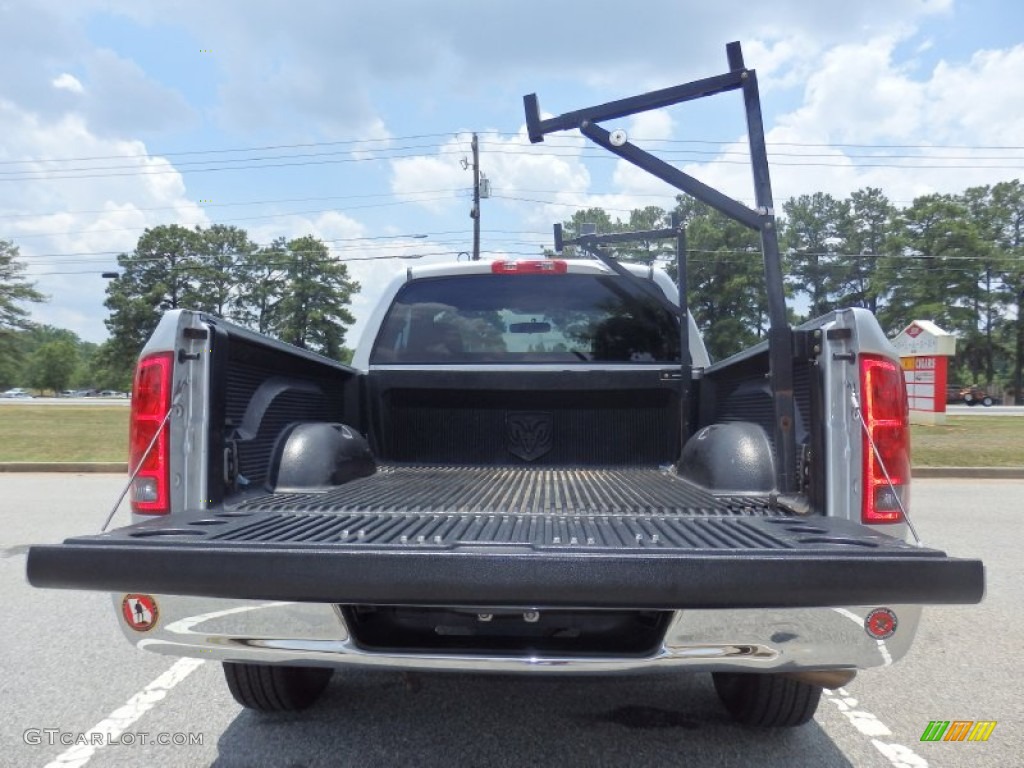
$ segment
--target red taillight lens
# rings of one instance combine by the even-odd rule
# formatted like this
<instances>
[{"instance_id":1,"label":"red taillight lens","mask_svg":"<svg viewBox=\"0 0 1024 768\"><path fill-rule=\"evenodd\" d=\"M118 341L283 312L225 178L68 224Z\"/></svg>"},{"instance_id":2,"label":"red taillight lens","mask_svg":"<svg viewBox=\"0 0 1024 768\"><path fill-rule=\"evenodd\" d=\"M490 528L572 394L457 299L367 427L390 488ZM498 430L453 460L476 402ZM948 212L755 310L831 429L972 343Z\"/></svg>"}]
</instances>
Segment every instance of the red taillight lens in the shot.
<instances>
[{"instance_id":1,"label":"red taillight lens","mask_svg":"<svg viewBox=\"0 0 1024 768\"><path fill-rule=\"evenodd\" d=\"M160 429L171 403L171 381L173 366L173 353L160 353L142 359L136 370L132 396L129 438L129 465L131 473L143 462L131 490L131 505L134 512L144 514L164 514L169 512L169 465L168 456L169 438L167 429ZM160 434L148 456L142 461L143 455L159 430Z\"/></svg>"},{"instance_id":2,"label":"red taillight lens","mask_svg":"<svg viewBox=\"0 0 1024 768\"><path fill-rule=\"evenodd\" d=\"M890 359L871 355L862 355L860 361L860 373L862 412L871 441L864 435L862 441L863 469L863 485L862 522L867 523L896 523L904 521L899 502L906 508L909 501L910 471L910 439L908 401L902 369Z\"/></svg>"},{"instance_id":3,"label":"red taillight lens","mask_svg":"<svg viewBox=\"0 0 1024 768\"><path fill-rule=\"evenodd\" d=\"M491 263L491 272L497 274L567 274L567 263L561 260L549 259L542 260L527 260L511 261L499 260Z\"/></svg>"}]
</instances>

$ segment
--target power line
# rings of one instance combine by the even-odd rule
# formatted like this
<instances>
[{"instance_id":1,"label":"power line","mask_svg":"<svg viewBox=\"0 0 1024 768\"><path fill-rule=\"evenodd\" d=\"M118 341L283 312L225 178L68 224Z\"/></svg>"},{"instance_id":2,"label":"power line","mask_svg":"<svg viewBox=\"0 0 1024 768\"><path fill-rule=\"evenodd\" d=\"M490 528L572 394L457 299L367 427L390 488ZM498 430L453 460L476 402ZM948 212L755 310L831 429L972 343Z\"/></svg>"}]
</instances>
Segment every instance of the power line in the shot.
<instances>
[{"instance_id":1,"label":"power line","mask_svg":"<svg viewBox=\"0 0 1024 768\"><path fill-rule=\"evenodd\" d=\"M843 153L843 157L849 158L878 159L925 159L993 161L1020 160L1024 157L1000 155L995 156L959 155L954 156L913 154L857 154ZM671 155L722 156L735 156L749 158L749 150L726 150L672 149L658 148L659 153ZM817 153L774 151L770 153L774 157L829 158L837 158L836 153ZM519 145L519 142L480 142L482 146L506 147ZM676 143L669 140L653 140L650 144L667 143ZM525 141L522 146L526 147L533 146Z\"/></svg>"},{"instance_id":2,"label":"power line","mask_svg":"<svg viewBox=\"0 0 1024 768\"><path fill-rule=\"evenodd\" d=\"M304 197L196 204L204 210L210 208L255 206L297 202L319 202L333 200L369 199L385 197L397 197L394 192L349 195ZM0 214L0 219L40 218L64 215L81 215L122 213L108 209L67 209L56 211L45 211L33 213ZM594 197L623 195L628 197L673 200L681 193L675 192L655 193L625 192L610 190L590 190L583 194ZM466 193L464 188L447 188L412 191L401 193L405 195L452 194ZM563 194L565 190L504 189L492 186L492 193L504 191L531 194ZM133 207L130 212L180 211L181 205L173 206ZM887 198L888 202L898 204L911 204L913 200L895 200ZM780 194L779 198L794 197ZM409 202L422 202L417 199Z\"/></svg>"},{"instance_id":3,"label":"power line","mask_svg":"<svg viewBox=\"0 0 1024 768\"><path fill-rule=\"evenodd\" d=\"M423 134L396 137L384 137L331 141L252 146L248 147L192 150L166 152L154 150L144 154L122 154L57 158L34 158L22 160L12 160L0 161L0 165L39 162L71 162L116 159L145 159L157 157L169 157L202 154L234 153L282 149L318 147L322 146L361 145L376 142L398 142L451 136L450 132L449 133Z\"/></svg>"},{"instance_id":4,"label":"power line","mask_svg":"<svg viewBox=\"0 0 1024 768\"><path fill-rule=\"evenodd\" d=\"M364 257L328 258L323 261L333 263L341 262L391 260L395 259L410 260L416 260L429 256L455 256L466 251L452 250L419 254ZM88 270L62 271L50 271L34 274L33 277L43 277L53 275L82 275L97 274L102 270L96 269ZM257 264L247 264L243 263L231 265L243 268L249 267L256 268L284 268L292 266L293 262L266 262ZM193 271L203 268L203 264L187 263L168 267L169 271ZM516 255L516 252L506 251L484 251L483 253L498 255ZM294 255L319 254L314 251L290 251ZM528 254L522 253L521 255L538 255L534 253Z\"/></svg>"},{"instance_id":5,"label":"power line","mask_svg":"<svg viewBox=\"0 0 1024 768\"><path fill-rule=\"evenodd\" d=\"M396 137L370 137L344 140L258 145L243 147L215 148L175 151L150 150L146 153L124 153L105 155L62 157L37 157L18 160L0 160L0 166L36 163L79 162L124 159L147 159L159 157L182 157L192 155L210 155L265 151L270 150L344 146L357 146L371 144L382 144L454 137L458 140L472 131L452 131L441 133L416 134ZM1023 145L919 144L888 144L831 142L826 143L773 141L768 143L769 148L776 146L815 148L843 148L883 150L892 149L1014 151L1024 150ZM639 136L632 140L652 143L714 146L735 145L737 139L668 139ZM545 138L545 144L564 142L576 146L588 144L582 137L565 136ZM491 136L519 138L518 129L506 130L477 131L482 136ZM378 151L371 148L366 151Z\"/></svg>"},{"instance_id":6,"label":"power line","mask_svg":"<svg viewBox=\"0 0 1024 768\"><path fill-rule=\"evenodd\" d=\"M342 243L342 246L334 246L336 250L363 248L423 247L427 245L447 244L445 240L439 241L432 239L425 243L426 238L432 238L450 235L466 235L462 230L448 230L424 233L321 239L323 244ZM67 252L61 253L37 254L20 257L18 261L40 263L39 259L62 259L68 257L94 257L127 255L132 252L121 248L120 250ZM394 240L407 239L416 242L402 243L383 243L374 241ZM253 243L256 248L270 249L276 245L272 242L264 245ZM236 252L228 255L241 255ZM312 253L312 251L305 251L302 253Z\"/></svg>"},{"instance_id":7,"label":"power line","mask_svg":"<svg viewBox=\"0 0 1024 768\"><path fill-rule=\"evenodd\" d=\"M104 167L28 171L24 170L0 172L0 181L36 181L105 178L217 172L232 170L250 170L317 165L328 165L421 158L432 158L463 154L458 147L440 146L435 153L407 152L423 147L409 146L388 149L388 152L404 152L408 154L382 154L372 157L354 157L297 161L297 162L245 164L263 160L265 158L245 158L212 162L237 163L229 166L189 168L174 166L133 170L124 172L91 173ZM948 158L956 163L935 164L944 157L912 156L896 156L895 159L928 160L932 163L869 163L862 160L886 159L886 155L852 156L782 154L787 157L834 157L847 162L791 162L783 160L772 160L770 165L780 167L823 167L888 168L918 170L1022 170L1024 165L1007 165L1006 160L1021 161L1024 157L976 158ZM510 145L506 144L490 151L492 155L567 157L586 159L619 161L613 154L586 151L567 153L545 148L541 147L510 149ZM726 164L747 165L747 160L729 160L718 156L723 154L744 155L739 152L718 152L714 158L703 160L704 164ZM107 166L106 170L135 167L131 166ZM976 162L964 164L960 159L968 159ZM999 164L978 164L982 162Z\"/></svg>"},{"instance_id":8,"label":"power line","mask_svg":"<svg viewBox=\"0 0 1024 768\"><path fill-rule=\"evenodd\" d=\"M396 155L378 158L353 158L285 163L270 163L254 165L241 165L211 168L193 168L181 170L175 167L132 172L112 173L78 173L68 174L62 170L60 175L28 175L14 176L9 175L2 177L0 181L41 181L79 179L112 178L132 176L154 176L171 174L204 173L239 170L292 167L301 167L313 165L328 165L356 163L372 161L435 156L430 154L419 153L406 155ZM247 157L243 162L251 160ZM454 154L441 152L440 154Z\"/></svg>"},{"instance_id":9,"label":"power line","mask_svg":"<svg viewBox=\"0 0 1024 768\"><path fill-rule=\"evenodd\" d=\"M233 159L182 161L175 163L173 167L187 172L193 169L183 167L204 164L219 163L223 164L312 157L331 157L342 154L349 154L351 150L261 156ZM138 169L138 164L123 165L91 166L80 168L62 168L54 169L55 172L66 173L108 170ZM393 152L438 148L438 144L426 144L424 145L410 145L391 148L385 151ZM0 174L50 173L50 170L42 170L31 169L27 170L0 171ZM377 158L349 158L353 162L378 159Z\"/></svg>"}]
</instances>

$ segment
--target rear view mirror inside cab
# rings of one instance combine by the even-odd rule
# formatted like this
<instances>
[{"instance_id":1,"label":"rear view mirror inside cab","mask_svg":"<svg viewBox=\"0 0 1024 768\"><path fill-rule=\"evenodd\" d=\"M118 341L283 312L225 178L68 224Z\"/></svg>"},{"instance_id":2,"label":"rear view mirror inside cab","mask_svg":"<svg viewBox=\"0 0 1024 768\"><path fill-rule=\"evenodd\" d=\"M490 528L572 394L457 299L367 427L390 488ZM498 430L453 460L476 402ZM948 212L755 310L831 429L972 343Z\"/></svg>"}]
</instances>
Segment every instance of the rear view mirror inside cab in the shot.
<instances>
[{"instance_id":1,"label":"rear view mirror inside cab","mask_svg":"<svg viewBox=\"0 0 1024 768\"><path fill-rule=\"evenodd\" d=\"M552 327L550 323L534 321L532 322L525 322L509 324L508 329L509 333L516 334L523 334L546 333L550 332Z\"/></svg>"}]
</instances>

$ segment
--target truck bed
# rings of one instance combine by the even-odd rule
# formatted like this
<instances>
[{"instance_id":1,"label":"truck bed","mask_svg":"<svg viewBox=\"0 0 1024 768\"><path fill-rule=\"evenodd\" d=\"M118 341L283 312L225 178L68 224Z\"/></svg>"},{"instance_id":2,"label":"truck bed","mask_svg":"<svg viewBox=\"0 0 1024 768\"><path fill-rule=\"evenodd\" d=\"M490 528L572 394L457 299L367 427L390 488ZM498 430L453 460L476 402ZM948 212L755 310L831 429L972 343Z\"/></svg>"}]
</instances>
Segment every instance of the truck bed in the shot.
<instances>
[{"instance_id":1,"label":"truck bed","mask_svg":"<svg viewBox=\"0 0 1024 768\"><path fill-rule=\"evenodd\" d=\"M655 469L561 469L392 466L324 493L263 493L222 508L188 511L98 535L69 539L62 545L31 548L28 575L35 586L353 604L610 608L784 607L979 601L984 591L980 562L953 559L845 520L794 516L769 496L716 496L666 471Z\"/></svg>"},{"instance_id":2,"label":"truck bed","mask_svg":"<svg viewBox=\"0 0 1024 768\"><path fill-rule=\"evenodd\" d=\"M653 468L556 468L394 465L380 467L374 475L360 478L323 493L264 493L229 508L241 512L270 512L274 511L350 513L429 513L437 515L624 515L718 516L787 514L782 508L771 504L768 496L716 496L668 470Z\"/></svg>"}]
</instances>

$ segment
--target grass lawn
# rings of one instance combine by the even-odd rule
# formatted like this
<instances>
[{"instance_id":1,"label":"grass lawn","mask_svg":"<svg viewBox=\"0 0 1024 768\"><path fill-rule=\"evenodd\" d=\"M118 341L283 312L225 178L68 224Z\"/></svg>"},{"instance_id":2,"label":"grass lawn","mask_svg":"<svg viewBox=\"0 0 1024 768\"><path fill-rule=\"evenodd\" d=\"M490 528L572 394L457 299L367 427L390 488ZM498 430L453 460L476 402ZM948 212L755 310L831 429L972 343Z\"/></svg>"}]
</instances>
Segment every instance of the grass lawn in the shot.
<instances>
[{"instance_id":1,"label":"grass lawn","mask_svg":"<svg viewBox=\"0 0 1024 768\"><path fill-rule=\"evenodd\" d=\"M127 461L127 433L129 408L116 406L36 406L19 404L0 406L0 461ZM912 426L913 461L915 466L1024 466L1024 417L991 417L951 416L945 426Z\"/></svg>"},{"instance_id":2,"label":"grass lawn","mask_svg":"<svg viewBox=\"0 0 1024 768\"><path fill-rule=\"evenodd\" d=\"M127 461L128 424L130 408L118 405L34 405L10 404L0 406L0 461Z\"/></svg>"},{"instance_id":3,"label":"grass lawn","mask_svg":"<svg viewBox=\"0 0 1024 768\"><path fill-rule=\"evenodd\" d=\"M911 438L913 465L918 466L966 466L1015 467L1024 466L1024 417L948 416L946 425L940 426L913 425Z\"/></svg>"}]
</instances>

